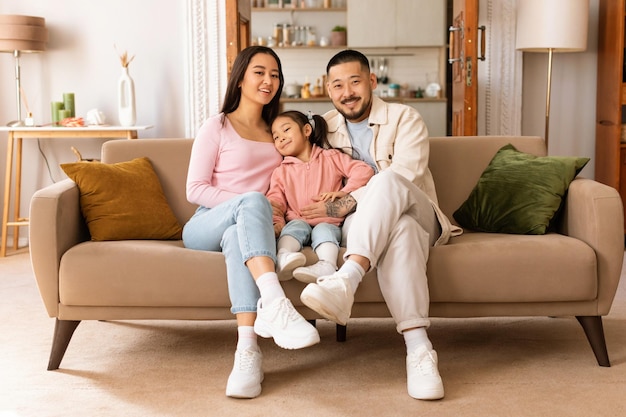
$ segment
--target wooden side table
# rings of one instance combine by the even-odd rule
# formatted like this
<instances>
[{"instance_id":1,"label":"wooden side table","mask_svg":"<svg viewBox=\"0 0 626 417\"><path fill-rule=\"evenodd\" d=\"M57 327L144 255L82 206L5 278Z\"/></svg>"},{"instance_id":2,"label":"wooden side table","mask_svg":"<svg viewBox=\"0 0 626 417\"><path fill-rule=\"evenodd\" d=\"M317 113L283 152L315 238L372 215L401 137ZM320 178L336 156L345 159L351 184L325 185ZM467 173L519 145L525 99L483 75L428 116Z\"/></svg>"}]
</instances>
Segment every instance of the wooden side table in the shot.
<instances>
[{"instance_id":1,"label":"wooden side table","mask_svg":"<svg viewBox=\"0 0 626 417\"><path fill-rule=\"evenodd\" d=\"M59 138L105 138L114 139L118 138L137 139L137 131L149 129L153 126L131 126L127 127L117 126L60 127L8 127L0 126L0 132L8 131L7 150L7 156L2 223L2 237L0 249L0 257L6 257L8 231L9 227L14 227L13 236L13 249L18 250L19 232L19 227L29 225L29 219L20 216L21 181L22 171L22 140L30 138L50 139ZM14 214L12 221L9 221L9 214L13 168L14 144L16 149L15 162Z\"/></svg>"}]
</instances>

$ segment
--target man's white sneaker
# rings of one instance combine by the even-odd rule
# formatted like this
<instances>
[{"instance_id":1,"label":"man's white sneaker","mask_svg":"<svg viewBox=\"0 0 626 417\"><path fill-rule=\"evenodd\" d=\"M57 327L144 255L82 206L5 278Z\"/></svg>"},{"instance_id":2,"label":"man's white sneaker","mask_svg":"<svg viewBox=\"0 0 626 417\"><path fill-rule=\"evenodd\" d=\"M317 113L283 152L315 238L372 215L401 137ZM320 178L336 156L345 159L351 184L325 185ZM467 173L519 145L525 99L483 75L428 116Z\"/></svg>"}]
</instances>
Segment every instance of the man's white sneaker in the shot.
<instances>
[{"instance_id":1,"label":"man's white sneaker","mask_svg":"<svg viewBox=\"0 0 626 417\"><path fill-rule=\"evenodd\" d=\"M293 273L294 269L302 266L306 264L306 256L301 252L284 252L277 255L276 273L277 273L279 281L284 281L289 280L293 278Z\"/></svg>"},{"instance_id":2,"label":"man's white sneaker","mask_svg":"<svg viewBox=\"0 0 626 417\"><path fill-rule=\"evenodd\" d=\"M230 397L239 398L254 398L261 394L261 383L264 377L262 369L262 354L258 347L238 350L235 353L234 367L228 379L226 390L226 395Z\"/></svg>"},{"instance_id":3,"label":"man's white sneaker","mask_svg":"<svg viewBox=\"0 0 626 417\"><path fill-rule=\"evenodd\" d=\"M274 300L269 306L262 306L260 299L258 303L257 316L254 326L254 330L259 336L267 338L273 338L276 344L285 349L298 349L310 346L320 342L319 334L316 328L298 313L289 299L284 297Z\"/></svg>"},{"instance_id":4,"label":"man's white sneaker","mask_svg":"<svg viewBox=\"0 0 626 417\"><path fill-rule=\"evenodd\" d=\"M351 313L351 309L354 302L354 295L352 291L346 274L338 273L334 273L333 275L321 277L317 279L317 283L308 284L300 295L301 300L305 305L318 313L327 319L332 321L341 325L346 325Z\"/></svg>"},{"instance_id":5,"label":"man's white sneaker","mask_svg":"<svg viewBox=\"0 0 626 417\"><path fill-rule=\"evenodd\" d=\"M297 280L306 283L315 283L319 277L333 275L336 271L336 267L329 262L325 261L319 261L313 265L301 267L296 268L293 272L293 277Z\"/></svg>"},{"instance_id":6,"label":"man's white sneaker","mask_svg":"<svg viewBox=\"0 0 626 417\"><path fill-rule=\"evenodd\" d=\"M435 350L428 350L425 346L421 346L408 354L406 359L407 377L407 386L409 395L414 398L424 400L436 400L444 397L444 387L438 369L438 358Z\"/></svg>"}]
</instances>

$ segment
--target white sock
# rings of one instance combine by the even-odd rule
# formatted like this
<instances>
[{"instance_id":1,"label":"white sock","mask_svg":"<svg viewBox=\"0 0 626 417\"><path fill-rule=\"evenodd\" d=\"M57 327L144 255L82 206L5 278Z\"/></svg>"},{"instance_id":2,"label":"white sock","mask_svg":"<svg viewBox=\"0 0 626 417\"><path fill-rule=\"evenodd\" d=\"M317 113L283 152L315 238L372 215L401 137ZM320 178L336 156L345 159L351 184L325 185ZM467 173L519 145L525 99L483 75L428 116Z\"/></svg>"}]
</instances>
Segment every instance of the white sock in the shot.
<instances>
[{"instance_id":1,"label":"white sock","mask_svg":"<svg viewBox=\"0 0 626 417\"><path fill-rule=\"evenodd\" d=\"M299 241L293 237L288 235L284 235L279 238L277 245L278 253L291 252L298 252L302 249Z\"/></svg>"},{"instance_id":2,"label":"white sock","mask_svg":"<svg viewBox=\"0 0 626 417\"><path fill-rule=\"evenodd\" d=\"M424 327L416 328L404 331L403 334L408 354L409 353L414 351L421 345L425 345L429 351L433 348L432 344L427 335L426 328Z\"/></svg>"},{"instance_id":3,"label":"white sock","mask_svg":"<svg viewBox=\"0 0 626 417\"><path fill-rule=\"evenodd\" d=\"M337 259L339 251L339 247L335 244L331 242L324 242L317 246L315 250L316 255L317 255L319 260L330 263L332 265L337 269Z\"/></svg>"},{"instance_id":4,"label":"white sock","mask_svg":"<svg viewBox=\"0 0 626 417\"><path fill-rule=\"evenodd\" d=\"M258 279L257 277L256 283L260 291L263 306L271 304L274 300L278 298L285 297L285 294L281 286L276 273L274 272L269 272L262 274Z\"/></svg>"},{"instance_id":5,"label":"white sock","mask_svg":"<svg viewBox=\"0 0 626 417\"><path fill-rule=\"evenodd\" d=\"M245 350L245 349L258 346L256 333L254 331L254 326L238 326L238 336L237 349L240 350Z\"/></svg>"},{"instance_id":6,"label":"white sock","mask_svg":"<svg viewBox=\"0 0 626 417\"><path fill-rule=\"evenodd\" d=\"M340 267L339 272L347 274L349 282L354 293L355 293L362 279L365 274L365 270L355 261L348 260Z\"/></svg>"}]
</instances>

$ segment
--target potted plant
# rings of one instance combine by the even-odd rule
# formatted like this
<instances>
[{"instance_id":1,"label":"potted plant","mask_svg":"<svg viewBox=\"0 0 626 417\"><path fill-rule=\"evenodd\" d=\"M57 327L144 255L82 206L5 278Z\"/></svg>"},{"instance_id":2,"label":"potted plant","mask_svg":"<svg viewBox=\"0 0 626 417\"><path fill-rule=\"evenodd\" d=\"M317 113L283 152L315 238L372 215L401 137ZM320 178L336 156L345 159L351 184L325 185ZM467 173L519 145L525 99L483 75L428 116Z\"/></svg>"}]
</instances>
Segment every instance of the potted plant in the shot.
<instances>
[{"instance_id":1,"label":"potted plant","mask_svg":"<svg viewBox=\"0 0 626 417\"><path fill-rule=\"evenodd\" d=\"M330 46L345 46L347 43L347 30L345 26L340 26L338 25L333 28L331 32L330 41Z\"/></svg>"}]
</instances>

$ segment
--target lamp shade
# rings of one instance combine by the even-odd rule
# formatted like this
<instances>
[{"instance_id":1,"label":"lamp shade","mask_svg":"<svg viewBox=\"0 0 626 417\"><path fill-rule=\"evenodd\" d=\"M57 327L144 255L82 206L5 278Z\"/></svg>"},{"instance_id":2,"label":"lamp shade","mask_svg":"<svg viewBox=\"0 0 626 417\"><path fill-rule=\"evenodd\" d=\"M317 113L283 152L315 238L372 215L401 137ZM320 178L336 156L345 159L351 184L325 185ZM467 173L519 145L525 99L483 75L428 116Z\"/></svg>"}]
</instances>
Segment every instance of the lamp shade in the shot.
<instances>
[{"instance_id":1,"label":"lamp shade","mask_svg":"<svg viewBox=\"0 0 626 417\"><path fill-rule=\"evenodd\" d=\"M546 52L551 49L555 52L569 52L584 51L587 46L588 16L589 10L589 0L517 0L517 9L516 49L529 52Z\"/></svg>"},{"instance_id":2,"label":"lamp shade","mask_svg":"<svg viewBox=\"0 0 626 417\"><path fill-rule=\"evenodd\" d=\"M16 51L25 52L37 52L45 50L48 39L48 31L45 25L45 19L40 17L25 16L17 15L0 15L0 52L12 52Z\"/></svg>"}]
</instances>

